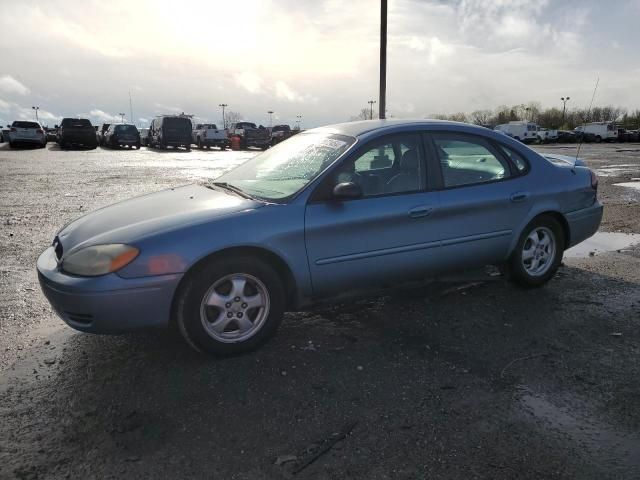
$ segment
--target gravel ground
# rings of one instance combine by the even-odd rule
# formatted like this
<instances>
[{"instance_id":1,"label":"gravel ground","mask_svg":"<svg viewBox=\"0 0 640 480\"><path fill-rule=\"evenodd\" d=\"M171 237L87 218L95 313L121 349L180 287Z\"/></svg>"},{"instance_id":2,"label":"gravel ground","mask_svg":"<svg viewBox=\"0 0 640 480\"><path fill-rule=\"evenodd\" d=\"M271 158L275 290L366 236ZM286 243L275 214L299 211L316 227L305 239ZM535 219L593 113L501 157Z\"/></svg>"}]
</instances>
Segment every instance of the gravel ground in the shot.
<instances>
[{"instance_id":1,"label":"gravel ground","mask_svg":"<svg viewBox=\"0 0 640 480\"><path fill-rule=\"evenodd\" d=\"M62 152L52 143L44 150L11 150L0 144L0 251L4 260L0 270L0 478L333 478L338 479L469 478L577 478L582 479L637 478L640 467L640 245L585 257L567 258L557 277L542 289L526 291L513 286L500 277L479 272L287 316L277 336L257 353L229 359L212 359L194 353L172 332L116 336L95 336L74 332L55 317L38 287L34 261L60 226L83 213L131 196L214 176L254 154L250 152L180 152L95 150ZM636 144L583 145L581 155L600 175L600 196L606 207L601 231L640 234L640 190L613 184L633 182L640 176L640 145ZM575 146L538 147L545 150L574 155Z\"/></svg>"}]
</instances>

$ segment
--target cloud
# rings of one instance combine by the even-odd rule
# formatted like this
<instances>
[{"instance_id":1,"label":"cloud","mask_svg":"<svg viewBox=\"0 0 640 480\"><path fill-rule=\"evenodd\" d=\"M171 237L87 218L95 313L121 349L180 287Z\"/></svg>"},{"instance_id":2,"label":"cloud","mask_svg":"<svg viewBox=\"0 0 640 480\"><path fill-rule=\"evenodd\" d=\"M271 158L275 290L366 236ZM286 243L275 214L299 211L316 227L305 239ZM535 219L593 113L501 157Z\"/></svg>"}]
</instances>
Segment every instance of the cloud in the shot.
<instances>
[{"instance_id":1,"label":"cloud","mask_svg":"<svg viewBox=\"0 0 640 480\"><path fill-rule=\"evenodd\" d=\"M10 103L0 99L0 112L5 113L9 113L10 109Z\"/></svg>"},{"instance_id":2,"label":"cloud","mask_svg":"<svg viewBox=\"0 0 640 480\"><path fill-rule=\"evenodd\" d=\"M11 76L7 74L0 76L0 91L11 94L16 94L24 96L30 94L30 89L20 82Z\"/></svg>"},{"instance_id":3,"label":"cloud","mask_svg":"<svg viewBox=\"0 0 640 480\"><path fill-rule=\"evenodd\" d=\"M259 76L252 72L243 72L236 76L236 83L247 91L252 94L256 94L262 92L262 80Z\"/></svg>"}]
</instances>

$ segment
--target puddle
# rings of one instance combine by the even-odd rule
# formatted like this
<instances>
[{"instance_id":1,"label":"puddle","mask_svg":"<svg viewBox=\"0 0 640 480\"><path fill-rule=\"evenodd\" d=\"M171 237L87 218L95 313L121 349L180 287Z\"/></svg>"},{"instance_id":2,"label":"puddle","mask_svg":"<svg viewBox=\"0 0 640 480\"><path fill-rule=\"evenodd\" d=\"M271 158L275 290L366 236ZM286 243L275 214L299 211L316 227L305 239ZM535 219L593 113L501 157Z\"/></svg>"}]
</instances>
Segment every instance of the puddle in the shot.
<instances>
[{"instance_id":1,"label":"puddle","mask_svg":"<svg viewBox=\"0 0 640 480\"><path fill-rule=\"evenodd\" d=\"M633 234L606 232L597 232L596 234L583 242L565 251L564 258L580 258L587 257L609 252L613 252L628 248L640 242L640 234Z\"/></svg>"},{"instance_id":2,"label":"puddle","mask_svg":"<svg viewBox=\"0 0 640 480\"><path fill-rule=\"evenodd\" d=\"M595 418L587 413L590 408L578 399L571 397L567 398L564 406L551 401L543 395L535 394L525 387L523 389L524 393L519 400L524 409L542 422L545 427L565 435L588 451L590 455L608 459L620 464L640 466L640 437L629 433L618 431L612 426Z\"/></svg>"},{"instance_id":3,"label":"puddle","mask_svg":"<svg viewBox=\"0 0 640 480\"><path fill-rule=\"evenodd\" d=\"M626 182L613 184L614 186L618 186L640 190L640 181L633 181L631 182Z\"/></svg>"}]
</instances>

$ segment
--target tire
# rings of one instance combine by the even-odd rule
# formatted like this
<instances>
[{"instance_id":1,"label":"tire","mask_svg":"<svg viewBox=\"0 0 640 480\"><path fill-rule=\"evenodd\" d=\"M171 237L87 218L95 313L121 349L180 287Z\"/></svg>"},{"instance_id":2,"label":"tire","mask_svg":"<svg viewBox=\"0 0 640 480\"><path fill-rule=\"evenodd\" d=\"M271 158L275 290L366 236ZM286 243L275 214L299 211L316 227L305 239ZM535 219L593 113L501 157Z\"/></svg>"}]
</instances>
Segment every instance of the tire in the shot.
<instances>
[{"instance_id":1,"label":"tire","mask_svg":"<svg viewBox=\"0 0 640 480\"><path fill-rule=\"evenodd\" d=\"M138 150L141 148L141 143L139 142L135 145L135 149Z\"/></svg>"},{"instance_id":2,"label":"tire","mask_svg":"<svg viewBox=\"0 0 640 480\"><path fill-rule=\"evenodd\" d=\"M562 226L552 216L541 215L530 222L523 231L514 250L507 263L507 271L510 279L521 286L529 288L540 287L549 281L556 273L561 263L564 251L565 237ZM526 259L525 251L532 251L534 258ZM534 242L533 237L537 238L539 247ZM544 246L545 236L549 243ZM537 259L538 263L534 264Z\"/></svg>"},{"instance_id":3,"label":"tire","mask_svg":"<svg viewBox=\"0 0 640 480\"><path fill-rule=\"evenodd\" d=\"M11 149L16 148L16 144L15 143L10 141L9 144L9 146Z\"/></svg>"},{"instance_id":4,"label":"tire","mask_svg":"<svg viewBox=\"0 0 640 480\"><path fill-rule=\"evenodd\" d=\"M198 149L202 150L203 147L202 144L200 137L198 137L196 142L197 146Z\"/></svg>"},{"instance_id":5,"label":"tire","mask_svg":"<svg viewBox=\"0 0 640 480\"><path fill-rule=\"evenodd\" d=\"M188 152L191 151L191 145L185 145L186 152L187 150Z\"/></svg>"},{"instance_id":6,"label":"tire","mask_svg":"<svg viewBox=\"0 0 640 480\"><path fill-rule=\"evenodd\" d=\"M282 320L285 308L285 290L281 279L274 269L266 263L256 258L233 256L225 258L213 258L189 273L176 296L174 318L183 337L192 348L217 356L226 356L249 352L264 344L276 331ZM209 305L205 304L205 298L216 298ZM257 306L247 306L253 300ZM213 327L218 322L218 328ZM240 289L244 283L244 289Z\"/></svg>"},{"instance_id":7,"label":"tire","mask_svg":"<svg viewBox=\"0 0 640 480\"><path fill-rule=\"evenodd\" d=\"M601 143L602 142L602 138L600 136L596 136L595 142L597 143Z\"/></svg>"}]
</instances>

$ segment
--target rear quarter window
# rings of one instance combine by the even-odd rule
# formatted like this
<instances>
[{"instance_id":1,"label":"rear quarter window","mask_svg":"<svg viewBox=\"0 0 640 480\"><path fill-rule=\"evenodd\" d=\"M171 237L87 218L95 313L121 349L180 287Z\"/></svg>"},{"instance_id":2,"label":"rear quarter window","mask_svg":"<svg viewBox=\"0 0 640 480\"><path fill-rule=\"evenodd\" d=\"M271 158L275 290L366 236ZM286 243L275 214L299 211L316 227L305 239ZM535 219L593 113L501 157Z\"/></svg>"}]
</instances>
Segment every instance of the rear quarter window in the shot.
<instances>
[{"instance_id":1,"label":"rear quarter window","mask_svg":"<svg viewBox=\"0 0 640 480\"><path fill-rule=\"evenodd\" d=\"M510 148L503 145L499 145L502 152L510 159L516 170L520 175L526 174L529 170L529 164L525 158L520 154L516 152Z\"/></svg>"}]
</instances>

